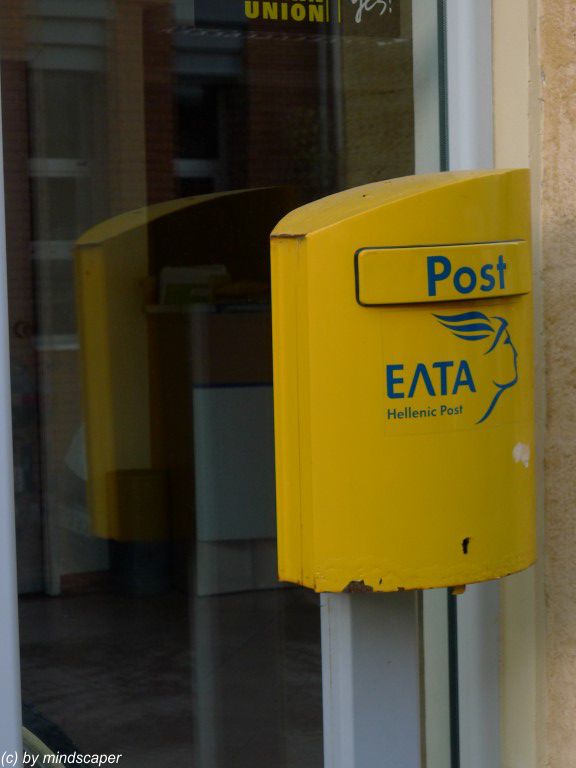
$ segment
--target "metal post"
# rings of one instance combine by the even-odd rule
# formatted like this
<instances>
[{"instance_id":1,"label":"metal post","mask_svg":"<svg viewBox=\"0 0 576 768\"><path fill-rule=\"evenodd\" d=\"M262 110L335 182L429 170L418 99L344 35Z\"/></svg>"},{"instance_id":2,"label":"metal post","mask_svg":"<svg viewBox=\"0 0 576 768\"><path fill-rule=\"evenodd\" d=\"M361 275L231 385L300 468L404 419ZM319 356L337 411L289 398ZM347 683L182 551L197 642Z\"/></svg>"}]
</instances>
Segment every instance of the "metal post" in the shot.
<instances>
[{"instance_id":1,"label":"metal post","mask_svg":"<svg viewBox=\"0 0 576 768\"><path fill-rule=\"evenodd\" d=\"M2 139L2 126L0 125L0 299L2 306L0 313L0 616L0 743L0 757L3 765L17 765L21 754L21 718L17 599L16 555L13 472L9 337L6 260L4 173ZM17 759L10 763L15 755Z\"/></svg>"},{"instance_id":2,"label":"metal post","mask_svg":"<svg viewBox=\"0 0 576 768\"><path fill-rule=\"evenodd\" d=\"M423 768L422 745L420 680L420 623L418 594L413 592L398 593L324 594L321 601L325 768Z\"/></svg>"}]
</instances>

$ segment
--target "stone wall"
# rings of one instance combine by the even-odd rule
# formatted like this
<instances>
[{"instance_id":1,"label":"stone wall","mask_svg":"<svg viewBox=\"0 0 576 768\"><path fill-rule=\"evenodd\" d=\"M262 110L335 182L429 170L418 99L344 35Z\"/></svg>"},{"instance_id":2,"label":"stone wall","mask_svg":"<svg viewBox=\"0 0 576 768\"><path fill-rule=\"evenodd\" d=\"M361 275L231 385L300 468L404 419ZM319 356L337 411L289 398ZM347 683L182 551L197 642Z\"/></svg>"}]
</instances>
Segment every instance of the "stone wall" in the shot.
<instances>
[{"instance_id":1,"label":"stone wall","mask_svg":"<svg viewBox=\"0 0 576 768\"><path fill-rule=\"evenodd\" d=\"M576 704L576 386L576 4L571 0L541 0L539 17L541 81L543 117L541 151L542 169L541 214L544 293L545 355L547 402L545 453L545 493L546 497L545 550L547 727L546 744L548 768L572 768L576 763L576 731L574 724Z\"/></svg>"}]
</instances>

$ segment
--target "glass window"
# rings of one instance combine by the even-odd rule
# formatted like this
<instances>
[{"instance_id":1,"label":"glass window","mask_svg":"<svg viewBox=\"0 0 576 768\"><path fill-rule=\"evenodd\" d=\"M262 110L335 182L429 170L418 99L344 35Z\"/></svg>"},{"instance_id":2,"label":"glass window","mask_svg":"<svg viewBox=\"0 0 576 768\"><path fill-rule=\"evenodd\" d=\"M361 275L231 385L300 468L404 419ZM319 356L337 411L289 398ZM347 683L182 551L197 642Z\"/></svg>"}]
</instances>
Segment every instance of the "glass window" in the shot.
<instances>
[{"instance_id":1,"label":"glass window","mask_svg":"<svg viewBox=\"0 0 576 768\"><path fill-rule=\"evenodd\" d=\"M412 13L410 0L367 3L354 0L198 0L55 2L35 0L14 5L14 24L2 54L3 100L8 212L19 212L18 227L8 230L21 622L22 678L25 724L54 751L121 754L124 768L155 766L319 768L322 764L322 706L319 604L317 596L293 585L278 583L276 572L270 298L268 236L277 221L297 205L352 186L415 172Z\"/></svg>"}]
</instances>

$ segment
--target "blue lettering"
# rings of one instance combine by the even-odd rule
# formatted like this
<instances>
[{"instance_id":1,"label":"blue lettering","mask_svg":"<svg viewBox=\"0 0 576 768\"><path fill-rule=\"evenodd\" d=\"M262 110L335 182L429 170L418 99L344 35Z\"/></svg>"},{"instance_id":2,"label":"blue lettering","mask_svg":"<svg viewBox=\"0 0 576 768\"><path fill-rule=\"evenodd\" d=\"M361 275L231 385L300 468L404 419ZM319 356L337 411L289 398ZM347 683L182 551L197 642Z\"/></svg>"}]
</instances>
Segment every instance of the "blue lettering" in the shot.
<instances>
[{"instance_id":1,"label":"blue lettering","mask_svg":"<svg viewBox=\"0 0 576 768\"><path fill-rule=\"evenodd\" d=\"M420 378L422 378L429 395L434 396L436 394L426 367L424 363L418 363L416 367L415 373L409 392L408 397L411 398L413 397Z\"/></svg>"},{"instance_id":2,"label":"blue lettering","mask_svg":"<svg viewBox=\"0 0 576 768\"><path fill-rule=\"evenodd\" d=\"M447 369L454 366L454 362L450 361L440 361L433 363L432 367L435 368L440 369L440 389L441 395L448 395L447 382Z\"/></svg>"},{"instance_id":3,"label":"blue lettering","mask_svg":"<svg viewBox=\"0 0 576 768\"><path fill-rule=\"evenodd\" d=\"M436 296L436 283L447 278L451 272L451 264L448 258L441 256L430 256L427 258L428 278L428 292L429 296ZM441 267L441 271L436 271L436 265Z\"/></svg>"},{"instance_id":4,"label":"blue lettering","mask_svg":"<svg viewBox=\"0 0 576 768\"><path fill-rule=\"evenodd\" d=\"M481 269L481 277L485 282L482 284L480 289L485 292L489 292L493 290L495 286L495 277L491 274L495 266L491 264L484 264Z\"/></svg>"},{"instance_id":5,"label":"blue lettering","mask_svg":"<svg viewBox=\"0 0 576 768\"><path fill-rule=\"evenodd\" d=\"M404 380L401 376L394 376L395 371L403 371L404 367L403 365L396 364L394 365L387 365L386 369L387 387L388 397L392 399L397 399L404 398L404 392L395 392L395 386L398 385L403 384Z\"/></svg>"},{"instance_id":6,"label":"blue lettering","mask_svg":"<svg viewBox=\"0 0 576 768\"><path fill-rule=\"evenodd\" d=\"M476 274L472 268L468 267L460 267L454 275L454 284L458 292L465 294L472 292L476 286L477 280ZM464 284L463 279L466 275L468 279L468 285Z\"/></svg>"},{"instance_id":7,"label":"blue lettering","mask_svg":"<svg viewBox=\"0 0 576 768\"><path fill-rule=\"evenodd\" d=\"M470 368L467 362L464 360L460 362L452 393L453 395L457 394L459 388L465 386L469 388L471 392L476 392L476 388L472 376Z\"/></svg>"},{"instance_id":8,"label":"blue lettering","mask_svg":"<svg viewBox=\"0 0 576 768\"><path fill-rule=\"evenodd\" d=\"M505 274L507 266L503 255L499 255L496 264L487 263L480 266L479 271L470 266L463 266L456 270L452 279L455 290L462 294L471 294L477 287L480 278L480 290L484 292L490 292L496 287L497 281L499 289L505 289ZM428 292L429 296L436 296L438 284L452 275L452 265L448 257L439 255L427 257L427 270ZM495 268L498 274L497 278L494 272Z\"/></svg>"},{"instance_id":9,"label":"blue lettering","mask_svg":"<svg viewBox=\"0 0 576 768\"><path fill-rule=\"evenodd\" d=\"M464 360L458 362L452 361L438 361L427 365L421 362L416 364L414 370L405 377L406 367L401 364L394 364L386 365L386 382L387 398L396 399L412 398L426 394L430 397L456 395L460 388L468 388L472 393L476 393L476 389L469 363ZM390 417L401 418L393 409L390 413ZM403 388L410 383L407 393ZM456 371L455 375L450 373L451 368Z\"/></svg>"},{"instance_id":10,"label":"blue lettering","mask_svg":"<svg viewBox=\"0 0 576 768\"><path fill-rule=\"evenodd\" d=\"M498 260L497 267L496 267L499 274L499 285L500 289L505 289L505 277L504 272L507 266L502 255L499 255Z\"/></svg>"}]
</instances>

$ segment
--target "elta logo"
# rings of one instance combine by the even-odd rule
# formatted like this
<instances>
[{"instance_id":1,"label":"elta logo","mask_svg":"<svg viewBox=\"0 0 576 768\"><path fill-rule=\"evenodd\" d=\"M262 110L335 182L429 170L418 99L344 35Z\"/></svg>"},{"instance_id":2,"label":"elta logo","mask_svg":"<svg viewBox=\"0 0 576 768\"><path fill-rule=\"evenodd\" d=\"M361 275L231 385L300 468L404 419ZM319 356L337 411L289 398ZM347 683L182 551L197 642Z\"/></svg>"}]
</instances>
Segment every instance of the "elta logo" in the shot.
<instances>
[{"instance_id":1,"label":"elta logo","mask_svg":"<svg viewBox=\"0 0 576 768\"><path fill-rule=\"evenodd\" d=\"M465 313L453 315L433 315L441 324L458 338L468 342L473 342L486 345L485 355L498 356L496 368L504 378L500 381L492 381L493 387L487 407L483 415L476 423L480 424L489 418L505 391L515 386L518 381L518 353L512 341L508 327L508 323L504 318L497 316L489 317L482 312L471 311Z\"/></svg>"}]
</instances>

